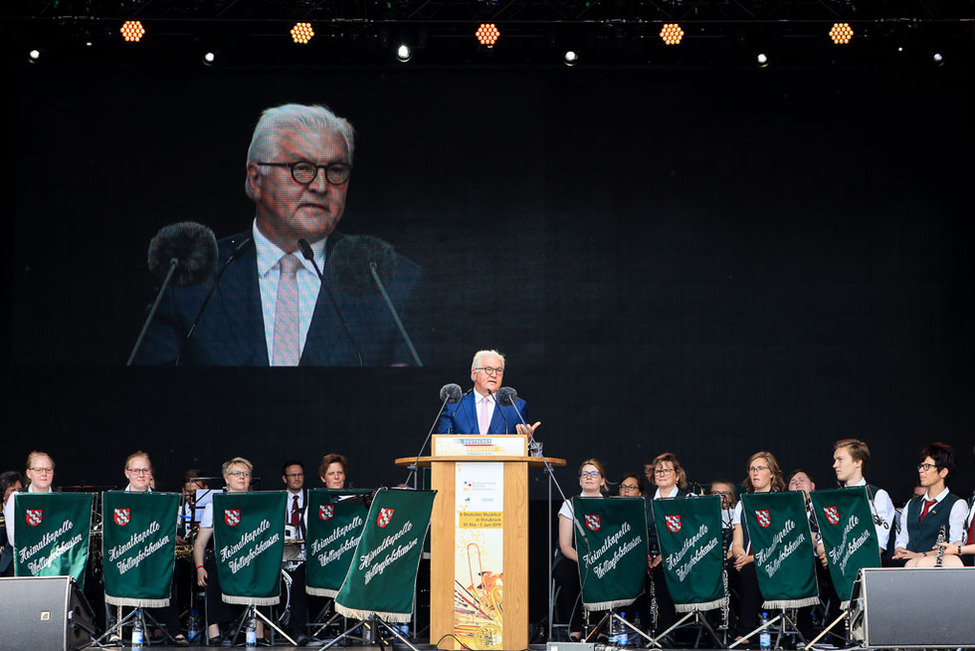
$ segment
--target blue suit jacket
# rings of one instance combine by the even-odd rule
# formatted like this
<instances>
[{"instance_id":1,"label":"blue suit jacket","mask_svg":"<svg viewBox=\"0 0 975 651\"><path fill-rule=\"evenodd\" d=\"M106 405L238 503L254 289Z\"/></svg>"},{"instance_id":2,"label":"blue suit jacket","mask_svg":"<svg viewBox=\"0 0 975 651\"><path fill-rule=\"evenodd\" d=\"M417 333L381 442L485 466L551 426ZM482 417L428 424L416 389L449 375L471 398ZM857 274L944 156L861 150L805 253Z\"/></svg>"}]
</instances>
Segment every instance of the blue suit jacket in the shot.
<instances>
[{"instance_id":1,"label":"blue suit jacket","mask_svg":"<svg viewBox=\"0 0 975 651\"><path fill-rule=\"evenodd\" d=\"M447 405L441 418L438 433L445 434L479 434L478 420L474 392L472 390L465 394L459 403L452 405ZM529 423L526 402L518 398L515 406L504 406L496 405L494 411L488 434L516 434L516 425L521 423L522 419Z\"/></svg>"},{"instance_id":2,"label":"blue suit jacket","mask_svg":"<svg viewBox=\"0 0 975 651\"><path fill-rule=\"evenodd\" d=\"M257 269L256 249L251 241L227 268L189 342L184 339L215 279L215 274L202 285L193 287L171 287L166 291L135 361L142 365L161 365L174 364L206 366L268 366L269 362ZM343 236L335 231L328 239L324 276L361 352L363 366L415 363L379 293L353 297L340 291L327 263L330 251ZM358 366L359 360L355 348L325 292L320 291L300 361L300 366ZM387 290L409 333L414 338L422 360L425 350L425 333L418 323L424 315L412 295L423 273L418 266L397 254L392 278ZM234 249L251 234L244 233L220 241L217 270L222 267Z\"/></svg>"}]
</instances>

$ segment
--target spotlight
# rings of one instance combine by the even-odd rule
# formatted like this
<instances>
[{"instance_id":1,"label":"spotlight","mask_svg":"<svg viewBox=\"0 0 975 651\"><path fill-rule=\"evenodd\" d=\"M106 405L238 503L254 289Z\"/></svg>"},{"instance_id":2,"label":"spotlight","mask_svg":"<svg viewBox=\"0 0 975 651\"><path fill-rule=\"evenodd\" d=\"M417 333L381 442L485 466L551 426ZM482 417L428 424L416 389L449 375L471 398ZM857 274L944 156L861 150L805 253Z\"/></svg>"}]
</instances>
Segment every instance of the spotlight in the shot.
<instances>
[{"instance_id":1,"label":"spotlight","mask_svg":"<svg viewBox=\"0 0 975 651\"><path fill-rule=\"evenodd\" d=\"M146 30L140 21L125 21L120 29L124 41L129 42L139 42L146 33Z\"/></svg>"},{"instance_id":2,"label":"spotlight","mask_svg":"<svg viewBox=\"0 0 975 651\"><path fill-rule=\"evenodd\" d=\"M408 45L404 44L400 44L396 51L396 57L400 62L405 63L409 61L412 57L412 50Z\"/></svg>"},{"instance_id":3,"label":"spotlight","mask_svg":"<svg viewBox=\"0 0 975 651\"><path fill-rule=\"evenodd\" d=\"M756 55L756 63L758 67L763 68L767 67L769 63L768 57L765 53L761 52Z\"/></svg>"},{"instance_id":4,"label":"spotlight","mask_svg":"<svg viewBox=\"0 0 975 651\"><path fill-rule=\"evenodd\" d=\"M579 61L579 57L578 53L572 50L568 50L564 53L563 60L564 64L569 67L575 66Z\"/></svg>"},{"instance_id":5,"label":"spotlight","mask_svg":"<svg viewBox=\"0 0 975 651\"><path fill-rule=\"evenodd\" d=\"M203 54L202 58L202 62L207 66L212 66L216 62L217 56L216 52L212 51L208 51Z\"/></svg>"},{"instance_id":6,"label":"spotlight","mask_svg":"<svg viewBox=\"0 0 975 651\"><path fill-rule=\"evenodd\" d=\"M477 30L475 35L481 45L491 48L495 45L500 35L499 31L495 24L492 23L488 24L481 24Z\"/></svg>"},{"instance_id":7,"label":"spotlight","mask_svg":"<svg viewBox=\"0 0 975 651\"><path fill-rule=\"evenodd\" d=\"M41 51L37 49L31 49L28 54L28 59L30 63L35 63L40 60L41 56Z\"/></svg>"},{"instance_id":8,"label":"spotlight","mask_svg":"<svg viewBox=\"0 0 975 651\"><path fill-rule=\"evenodd\" d=\"M313 38L315 34L310 23L300 22L294 25L290 32L290 34L294 42L298 44L306 44Z\"/></svg>"},{"instance_id":9,"label":"spotlight","mask_svg":"<svg viewBox=\"0 0 975 651\"><path fill-rule=\"evenodd\" d=\"M932 56L932 61L936 66L940 66L944 64L944 59L943 55L939 52L934 52Z\"/></svg>"},{"instance_id":10,"label":"spotlight","mask_svg":"<svg viewBox=\"0 0 975 651\"><path fill-rule=\"evenodd\" d=\"M834 23L829 31L829 35L835 45L845 45L850 42L854 34L853 30L848 23Z\"/></svg>"},{"instance_id":11,"label":"spotlight","mask_svg":"<svg viewBox=\"0 0 975 651\"><path fill-rule=\"evenodd\" d=\"M679 45L684 35L684 32L678 23L668 23L663 25L659 35L662 41L667 45Z\"/></svg>"}]
</instances>

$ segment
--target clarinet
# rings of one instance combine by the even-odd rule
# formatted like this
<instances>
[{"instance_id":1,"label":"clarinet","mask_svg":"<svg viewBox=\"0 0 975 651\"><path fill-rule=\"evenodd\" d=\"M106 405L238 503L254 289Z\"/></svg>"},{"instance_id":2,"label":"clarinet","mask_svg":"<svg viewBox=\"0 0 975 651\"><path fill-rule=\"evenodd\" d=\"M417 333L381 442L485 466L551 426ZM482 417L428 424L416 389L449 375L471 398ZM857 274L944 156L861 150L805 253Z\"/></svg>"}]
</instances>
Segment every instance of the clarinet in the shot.
<instances>
[{"instance_id":1,"label":"clarinet","mask_svg":"<svg viewBox=\"0 0 975 651\"><path fill-rule=\"evenodd\" d=\"M945 526L941 525L937 539L937 549L936 554L935 567L942 567L945 550L943 545L946 541L946 535Z\"/></svg>"}]
</instances>

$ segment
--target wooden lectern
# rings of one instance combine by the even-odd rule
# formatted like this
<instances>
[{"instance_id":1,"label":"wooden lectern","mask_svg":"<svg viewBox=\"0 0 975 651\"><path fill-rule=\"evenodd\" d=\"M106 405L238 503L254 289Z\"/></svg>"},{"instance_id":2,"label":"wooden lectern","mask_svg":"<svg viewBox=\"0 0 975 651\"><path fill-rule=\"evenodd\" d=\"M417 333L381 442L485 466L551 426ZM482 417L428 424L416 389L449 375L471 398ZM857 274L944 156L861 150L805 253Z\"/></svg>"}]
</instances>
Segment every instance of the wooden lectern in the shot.
<instances>
[{"instance_id":1,"label":"wooden lectern","mask_svg":"<svg viewBox=\"0 0 975 651\"><path fill-rule=\"evenodd\" d=\"M492 649L516 650L528 648L528 467L543 467L545 459L527 456L527 437L522 435L433 435L432 456L419 458L420 467L431 466L432 488L437 491L431 522L430 643L445 649L460 648L452 634L473 650ZM416 462L417 458L399 458L395 464L406 466ZM551 466L565 466L565 459L547 458Z\"/></svg>"}]
</instances>

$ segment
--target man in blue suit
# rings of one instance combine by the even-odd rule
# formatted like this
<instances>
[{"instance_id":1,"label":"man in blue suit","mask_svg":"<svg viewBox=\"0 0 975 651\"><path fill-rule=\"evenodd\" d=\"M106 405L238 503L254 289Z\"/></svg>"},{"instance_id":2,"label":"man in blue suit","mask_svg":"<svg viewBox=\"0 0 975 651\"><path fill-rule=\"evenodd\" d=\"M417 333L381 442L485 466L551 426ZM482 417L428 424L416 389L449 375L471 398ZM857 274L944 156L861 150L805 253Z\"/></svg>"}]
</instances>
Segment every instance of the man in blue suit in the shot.
<instances>
[{"instance_id":1,"label":"man in blue suit","mask_svg":"<svg viewBox=\"0 0 975 651\"><path fill-rule=\"evenodd\" d=\"M217 366L305 366L406 365L414 362L391 316L369 276L367 262L355 259L345 265L346 287L330 255L344 236L335 230L344 212L353 160L355 134L350 123L324 107L289 104L264 110L255 128L247 155L245 190L257 207L250 231L219 242L218 269L224 269L199 287L171 287L165 294L135 362L141 364L174 364ZM402 256L391 252L382 263L380 275L386 274L388 294L407 327L422 343L425 337L416 321L423 319L423 311L414 298L422 274L420 268ZM220 281L191 336L186 337L218 276ZM307 241L315 263L301 254L299 240Z\"/></svg>"},{"instance_id":2,"label":"man in blue suit","mask_svg":"<svg viewBox=\"0 0 975 651\"><path fill-rule=\"evenodd\" d=\"M493 396L502 385L505 363L505 357L496 350L480 350L474 356L471 369L471 378L474 383L473 389L467 392L459 403L447 406L442 416L438 432L452 434L516 434L532 435L541 422L537 422L527 427L521 424L522 420L528 423L526 402L518 398L513 406L500 406Z\"/></svg>"}]
</instances>

